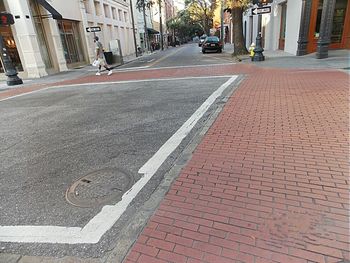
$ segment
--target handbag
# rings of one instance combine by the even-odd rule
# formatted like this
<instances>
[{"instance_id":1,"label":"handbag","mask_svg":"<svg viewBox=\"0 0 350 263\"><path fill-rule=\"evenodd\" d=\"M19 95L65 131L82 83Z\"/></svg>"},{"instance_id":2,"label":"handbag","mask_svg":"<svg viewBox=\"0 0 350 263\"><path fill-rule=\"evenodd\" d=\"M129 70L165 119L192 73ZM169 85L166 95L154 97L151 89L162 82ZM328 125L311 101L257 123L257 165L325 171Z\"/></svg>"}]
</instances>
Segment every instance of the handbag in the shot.
<instances>
[{"instance_id":1,"label":"handbag","mask_svg":"<svg viewBox=\"0 0 350 263\"><path fill-rule=\"evenodd\" d=\"M101 64L100 63L99 60L94 60L92 64L92 66L97 67Z\"/></svg>"}]
</instances>

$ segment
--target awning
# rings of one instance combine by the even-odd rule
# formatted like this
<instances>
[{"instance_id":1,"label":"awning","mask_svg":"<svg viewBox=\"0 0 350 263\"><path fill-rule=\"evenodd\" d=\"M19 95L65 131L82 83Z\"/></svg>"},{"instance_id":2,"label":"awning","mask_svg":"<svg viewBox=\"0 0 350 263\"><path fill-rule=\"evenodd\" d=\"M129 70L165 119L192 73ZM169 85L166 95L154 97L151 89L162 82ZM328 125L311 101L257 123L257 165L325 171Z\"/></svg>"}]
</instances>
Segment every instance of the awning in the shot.
<instances>
[{"instance_id":1,"label":"awning","mask_svg":"<svg viewBox=\"0 0 350 263\"><path fill-rule=\"evenodd\" d=\"M44 8L51 14L53 19L60 20L62 19L62 15L55 9L45 0L37 0L38 4L39 4Z\"/></svg>"},{"instance_id":2,"label":"awning","mask_svg":"<svg viewBox=\"0 0 350 263\"><path fill-rule=\"evenodd\" d=\"M159 32L158 31L153 29L154 28L147 28L148 34L159 34Z\"/></svg>"}]
</instances>

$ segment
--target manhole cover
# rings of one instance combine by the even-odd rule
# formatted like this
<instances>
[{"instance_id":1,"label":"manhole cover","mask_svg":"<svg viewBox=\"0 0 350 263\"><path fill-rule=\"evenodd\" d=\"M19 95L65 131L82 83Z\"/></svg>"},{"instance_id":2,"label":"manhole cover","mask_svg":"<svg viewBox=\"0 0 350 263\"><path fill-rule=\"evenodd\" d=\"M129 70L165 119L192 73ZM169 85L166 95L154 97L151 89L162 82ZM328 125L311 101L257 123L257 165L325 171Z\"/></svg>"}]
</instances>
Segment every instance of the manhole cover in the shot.
<instances>
[{"instance_id":1,"label":"manhole cover","mask_svg":"<svg viewBox=\"0 0 350 263\"><path fill-rule=\"evenodd\" d=\"M106 204L111 203L115 203L121 200L124 193L134 184L134 180L133 176L120 169L104 169L102 170L95 171L81 178L70 186L66 193L66 197L67 201L73 205L81 207L92 207Z\"/></svg>"}]
</instances>

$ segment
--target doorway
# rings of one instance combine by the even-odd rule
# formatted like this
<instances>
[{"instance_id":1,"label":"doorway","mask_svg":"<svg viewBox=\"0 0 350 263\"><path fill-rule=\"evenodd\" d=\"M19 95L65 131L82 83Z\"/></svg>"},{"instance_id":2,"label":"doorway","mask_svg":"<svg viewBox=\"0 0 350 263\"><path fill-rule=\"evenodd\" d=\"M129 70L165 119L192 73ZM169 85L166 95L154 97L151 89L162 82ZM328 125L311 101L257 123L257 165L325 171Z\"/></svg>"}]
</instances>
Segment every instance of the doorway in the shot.
<instances>
[{"instance_id":1,"label":"doorway","mask_svg":"<svg viewBox=\"0 0 350 263\"><path fill-rule=\"evenodd\" d=\"M84 60L83 51L81 44L80 34L78 28L78 22L67 20L61 20L58 24L60 35L64 53L65 59L67 63L67 66L74 67L81 64Z\"/></svg>"},{"instance_id":2,"label":"doorway","mask_svg":"<svg viewBox=\"0 0 350 263\"><path fill-rule=\"evenodd\" d=\"M350 24L346 21L349 21L350 17L349 7L350 5L350 0L336 0L333 18L332 23L331 42L329 46L330 49L350 48ZM307 49L309 53L315 52L317 48L317 42L319 38L320 31L321 19L323 7L323 0L312 0L312 8L310 21L309 34L309 41Z\"/></svg>"},{"instance_id":3,"label":"doorway","mask_svg":"<svg viewBox=\"0 0 350 263\"><path fill-rule=\"evenodd\" d=\"M286 21L287 7L287 3L285 2L280 5L281 9L281 17L280 30L279 43L279 47L278 45L279 50L284 50L285 46L285 42L286 28Z\"/></svg>"}]
</instances>

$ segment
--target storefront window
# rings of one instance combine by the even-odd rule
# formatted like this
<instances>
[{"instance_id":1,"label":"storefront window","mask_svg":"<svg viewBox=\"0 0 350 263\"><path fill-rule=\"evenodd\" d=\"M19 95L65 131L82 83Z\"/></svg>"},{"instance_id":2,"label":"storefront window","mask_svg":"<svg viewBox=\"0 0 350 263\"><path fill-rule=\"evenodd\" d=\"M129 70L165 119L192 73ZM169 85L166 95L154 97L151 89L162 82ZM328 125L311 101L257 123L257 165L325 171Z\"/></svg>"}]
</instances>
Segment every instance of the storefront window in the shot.
<instances>
[{"instance_id":1,"label":"storefront window","mask_svg":"<svg viewBox=\"0 0 350 263\"><path fill-rule=\"evenodd\" d=\"M13 64L17 70L18 71L23 71L23 69L15 41L12 32L10 25L5 27L0 27L0 33L3 38L4 42L4 44L6 47L10 57ZM0 11L6 11L4 5L3 1L0 0ZM0 67L0 73L4 73L4 69L1 60Z\"/></svg>"},{"instance_id":2,"label":"storefront window","mask_svg":"<svg viewBox=\"0 0 350 263\"><path fill-rule=\"evenodd\" d=\"M76 63L84 61L82 50L81 46L80 35L78 28L78 22L66 20L63 20L58 23L60 34L62 44L66 61L68 65L69 64Z\"/></svg>"},{"instance_id":3,"label":"storefront window","mask_svg":"<svg viewBox=\"0 0 350 263\"><path fill-rule=\"evenodd\" d=\"M340 43L342 40L343 31L347 5L347 0L337 0L335 6L332 29L331 40L332 43Z\"/></svg>"}]
</instances>

